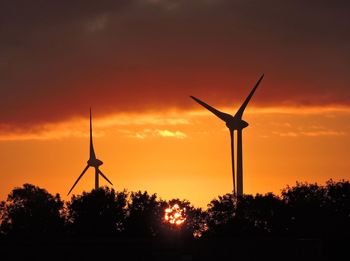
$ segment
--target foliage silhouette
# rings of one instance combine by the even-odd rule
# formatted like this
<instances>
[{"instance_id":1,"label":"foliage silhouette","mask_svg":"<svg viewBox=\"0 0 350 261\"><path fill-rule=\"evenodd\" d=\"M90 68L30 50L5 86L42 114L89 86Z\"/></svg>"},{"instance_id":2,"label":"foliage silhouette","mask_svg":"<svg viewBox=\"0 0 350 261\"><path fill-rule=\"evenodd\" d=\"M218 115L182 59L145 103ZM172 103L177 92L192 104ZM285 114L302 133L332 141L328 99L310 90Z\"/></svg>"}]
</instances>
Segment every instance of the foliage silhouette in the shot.
<instances>
[{"instance_id":1,"label":"foliage silhouette","mask_svg":"<svg viewBox=\"0 0 350 261\"><path fill-rule=\"evenodd\" d=\"M132 192L130 195L130 200L128 204L127 211L127 216L125 222L125 229L124 234L128 236L147 237L153 237L159 235L160 224L163 216L163 210L165 207L165 202L161 200L157 200L157 195L155 194L150 195L146 192L137 191L139 192Z\"/></svg>"},{"instance_id":2,"label":"foliage silhouette","mask_svg":"<svg viewBox=\"0 0 350 261\"><path fill-rule=\"evenodd\" d=\"M233 194L225 194L227 195L220 196L216 199L212 200L208 205L207 216L207 221L206 221L208 228L208 234L217 234L222 235L234 231L233 222L234 215L236 202Z\"/></svg>"},{"instance_id":3,"label":"foliage silhouette","mask_svg":"<svg viewBox=\"0 0 350 261\"><path fill-rule=\"evenodd\" d=\"M73 195L71 201L67 203L67 224L72 234L79 235L91 235L89 236L98 235L113 235L123 231L126 211L125 209L127 202L127 194L125 191L121 192L116 192L112 189L105 187L93 190L89 193L85 192L81 195L77 196Z\"/></svg>"},{"instance_id":4,"label":"foliage silhouette","mask_svg":"<svg viewBox=\"0 0 350 261\"><path fill-rule=\"evenodd\" d=\"M344 181L335 182L331 180L324 186L320 186L316 184L298 183L292 187L288 186L282 190L281 197L277 197L271 193L264 195L257 194L256 196L246 195L236 198L232 194L228 194L221 196L217 199L212 200L208 206L206 222L208 229L206 236L252 236L286 236L300 238L323 238L331 236L344 237L349 236L350 218L350 186L348 181Z\"/></svg>"},{"instance_id":5,"label":"foliage silhouette","mask_svg":"<svg viewBox=\"0 0 350 261\"><path fill-rule=\"evenodd\" d=\"M329 218L326 231L328 236L332 237L336 236L340 237L345 237L350 235L350 182L344 180L337 182L332 181L334 180L329 180L326 185L327 193L327 209L329 214Z\"/></svg>"},{"instance_id":6,"label":"foliage silhouette","mask_svg":"<svg viewBox=\"0 0 350 261\"><path fill-rule=\"evenodd\" d=\"M6 201L1 203L1 215L0 220L2 220L1 227L1 232L10 237L28 237L51 236L60 234L62 231L64 223L64 219L62 215L63 207L63 202L58 194L54 196L50 194L44 189L35 186L30 184L24 184L23 187L13 189Z\"/></svg>"},{"instance_id":7,"label":"foliage silhouette","mask_svg":"<svg viewBox=\"0 0 350 261\"><path fill-rule=\"evenodd\" d=\"M263 235L283 235L286 233L285 228L282 224L284 224L287 217L287 206L277 197L271 193L264 194L266 195L257 194L255 197L250 195L246 195L242 197L238 198L236 212L236 219L244 220L247 225L247 229L244 231L245 233L250 232L254 234Z\"/></svg>"},{"instance_id":8,"label":"foliage silhouette","mask_svg":"<svg viewBox=\"0 0 350 261\"><path fill-rule=\"evenodd\" d=\"M151 238L172 236L176 235L182 238L224 236L279 236L299 238L323 238L346 237L350 235L350 182L344 180L336 182L329 180L324 187L316 184L298 183L294 186L283 189L280 198L270 193L263 195L246 195L237 198L230 194L223 195L211 201L206 211L194 207L186 200L173 199L169 201L158 199L156 194L151 195L146 192L116 192L112 189L102 188L77 196L73 196L63 209L63 202L58 195L53 196L45 190L30 184L25 184L20 188L15 188L0 205L0 212L1 226L0 235L8 237L15 236L29 236L33 237L41 235L62 234L65 223L67 235L116 235L130 237L138 237ZM179 226L172 224L163 219L165 209L176 204L182 209L186 209L186 222Z\"/></svg>"},{"instance_id":9,"label":"foliage silhouette","mask_svg":"<svg viewBox=\"0 0 350 261\"><path fill-rule=\"evenodd\" d=\"M277 207L273 205L278 202L270 193L264 196L260 195L256 195L255 197L248 195L241 196L237 198L230 194L221 196L217 199L212 200L208 206L207 215L207 222L208 230L206 234L208 236L243 236L261 234L265 234L270 229L268 222L274 212L271 210ZM270 206L266 204L270 202Z\"/></svg>"},{"instance_id":10,"label":"foliage silhouette","mask_svg":"<svg viewBox=\"0 0 350 261\"><path fill-rule=\"evenodd\" d=\"M154 260L167 258L178 259L185 253L191 253L197 261L203 259L244 258L250 260L273 259L280 260L282 256L287 260L309 260L313 258L320 260L334 260L344 254L343 243L350 241L350 182L344 180L336 182L330 180L323 186L305 183L298 183L294 186L283 189L280 197L270 194L245 195L237 198L228 193L211 201L206 211L192 206L189 201L176 199L165 201L147 192L117 192L108 188L101 188L72 197L65 207L58 194L54 196L43 189L27 184L20 188L16 188L9 194L8 199L0 204L0 248L2 245L2 259L8 256L8 260L22 259L30 256L36 259L39 252L45 256L55 254L56 260L62 260L68 254L76 259L97 259L103 256L107 258L111 248L117 249L121 252L140 260L146 256ZM165 210L177 204L182 209L187 209L183 212L186 221L180 225L171 224L164 216ZM49 235L51 240L45 240ZM288 251L289 256L283 256Z\"/></svg>"},{"instance_id":11,"label":"foliage silhouette","mask_svg":"<svg viewBox=\"0 0 350 261\"><path fill-rule=\"evenodd\" d=\"M300 183L293 187L288 187L282 190L282 198L288 207L290 221L284 225L288 228L290 235L294 235L298 237L326 237L331 235L344 236L349 235L350 217L350 209L349 205L350 201L350 186L348 181L334 182L331 180L327 182L326 186L320 186L316 184Z\"/></svg>"}]
</instances>

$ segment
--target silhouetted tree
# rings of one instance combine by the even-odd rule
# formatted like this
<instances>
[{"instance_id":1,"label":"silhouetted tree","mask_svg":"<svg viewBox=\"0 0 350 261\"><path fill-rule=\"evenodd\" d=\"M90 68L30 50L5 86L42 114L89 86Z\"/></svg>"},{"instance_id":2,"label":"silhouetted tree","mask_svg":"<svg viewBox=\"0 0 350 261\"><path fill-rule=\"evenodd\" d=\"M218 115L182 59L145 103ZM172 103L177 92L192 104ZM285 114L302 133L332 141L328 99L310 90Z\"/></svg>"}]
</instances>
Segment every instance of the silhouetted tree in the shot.
<instances>
[{"instance_id":1,"label":"silhouetted tree","mask_svg":"<svg viewBox=\"0 0 350 261\"><path fill-rule=\"evenodd\" d=\"M5 233L5 231L3 231L3 224L2 226L3 221L3 217L6 215L4 215L5 207L5 203L6 205L5 201L1 201L0 204L0 241L3 237L4 239Z\"/></svg>"},{"instance_id":2,"label":"silhouetted tree","mask_svg":"<svg viewBox=\"0 0 350 261\"><path fill-rule=\"evenodd\" d=\"M235 219L244 220L247 227L245 232L249 232L253 234L259 235L286 234L285 222L288 220L288 211L286 206L283 201L272 193L268 193L264 195L258 194L257 193L255 197L251 195L245 195L242 197L238 198Z\"/></svg>"},{"instance_id":3,"label":"silhouetted tree","mask_svg":"<svg viewBox=\"0 0 350 261\"><path fill-rule=\"evenodd\" d=\"M46 190L30 184L25 184L20 188L15 188L8 196L6 202L1 202L1 215L0 220L2 220L1 227L2 232L8 236L20 238L21 237L37 237L57 235L61 233L64 225L64 219L62 218L60 213L63 208L63 200L62 202L58 193L54 196L47 192Z\"/></svg>"},{"instance_id":4,"label":"silhouetted tree","mask_svg":"<svg viewBox=\"0 0 350 261\"><path fill-rule=\"evenodd\" d=\"M320 186L316 184L298 183L292 187L287 186L282 192L281 199L270 193L265 195L258 194L254 197L250 195L245 195L236 199L230 193L213 200L208 206L207 215L207 222L208 230L206 236L215 235L233 236L244 235L280 235L296 237L301 237L318 238L328 236L349 236L350 228L350 185L348 181L335 182L331 180L324 186Z\"/></svg>"},{"instance_id":5,"label":"silhouetted tree","mask_svg":"<svg viewBox=\"0 0 350 261\"><path fill-rule=\"evenodd\" d=\"M207 222L208 230L206 234L207 236L216 235L233 235L233 233L237 233L240 228L236 228L237 222L234 222L234 218L236 214L236 208L237 202L235 197L231 194L227 194L220 196L216 199L212 200L208 205L207 216Z\"/></svg>"},{"instance_id":6,"label":"silhouetted tree","mask_svg":"<svg viewBox=\"0 0 350 261\"><path fill-rule=\"evenodd\" d=\"M207 222L208 230L207 235L236 236L242 235L246 236L251 235L284 234L286 233L284 223L287 218L287 210L283 201L271 193L264 195L256 194L256 196L246 195L236 198L231 194L227 194L211 201L207 213Z\"/></svg>"},{"instance_id":7,"label":"silhouetted tree","mask_svg":"<svg viewBox=\"0 0 350 261\"><path fill-rule=\"evenodd\" d=\"M344 180L337 182L330 180L326 183L327 209L329 213L329 218L327 226L327 236L350 236L350 182Z\"/></svg>"},{"instance_id":8,"label":"silhouetted tree","mask_svg":"<svg viewBox=\"0 0 350 261\"><path fill-rule=\"evenodd\" d=\"M85 192L81 195L77 196L73 195L71 201L67 203L67 209L68 211L67 216L70 229L74 234L81 235L112 235L122 231L125 218L127 199L127 194L125 191L121 192L116 192L112 189L106 187L93 190L89 193Z\"/></svg>"},{"instance_id":9,"label":"silhouetted tree","mask_svg":"<svg viewBox=\"0 0 350 261\"><path fill-rule=\"evenodd\" d=\"M153 237L159 235L159 229L162 218L165 202L157 199L156 194L149 195L146 190L145 192L137 191L139 192L132 192L130 196L130 200L128 204L127 212L127 216L125 224L125 235L129 236L146 237Z\"/></svg>"},{"instance_id":10,"label":"silhouetted tree","mask_svg":"<svg viewBox=\"0 0 350 261\"><path fill-rule=\"evenodd\" d=\"M187 217L186 218L185 227L188 232L188 237L191 236L197 238L197 237L201 237L206 230L207 230L206 217L206 212L204 211L200 208L196 208L190 205L186 208Z\"/></svg>"},{"instance_id":11,"label":"silhouetted tree","mask_svg":"<svg viewBox=\"0 0 350 261\"><path fill-rule=\"evenodd\" d=\"M289 230L289 235L295 235L299 237L318 237L316 238L331 236L349 235L350 219L350 186L348 181L342 181L336 182L329 180L326 184L326 186L320 186L316 184L298 183L293 187L288 187L282 191L282 195L283 199L287 205L290 212L290 220L286 225Z\"/></svg>"},{"instance_id":12,"label":"silhouetted tree","mask_svg":"<svg viewBox=\"0 0 350 261\"><path fill-rule=\"evenodd\" d=\"M223 195L211 201L206 212L194 207L188 201L176 199L168 201L157 199L157 195L139 191L129 194L125 192L116 192L112 189L102 188L77 196L73 196L65 210L59 195L53 196L43 189L27 184L20 188L15 188L8 196L7 200L0 203L0 235L28 237L58 235L66 231L72 234L79 235L103 236L108 235L123 235L128 237L161 238L172 238L176 240L185 240L204 235L204 237L227 236L286 236L300 238L329 238L350 237L350 181L342 181L336 182L329 180L324 187L316 184L298 183L294 186L283 189L280 198L270 193L263 195L246 195L237 198L230 194ZM183 213L185 221L178 224L165 219L165 210L177 204ZM68 230L64 230L64 220Z\"/></svg>"},{"instance_id":13,"label":"silhouetted tree","mask_svg":"<svg viewBox=\"0 0 350 261\"><path fill-rule=\"evenodd\" d=\"M327 190L323 187L316 184L298 183L293 187L288 187L282 190L282 197L287 205L290 212L290 217L289 221L286 225L290 234L300 237L319 237L324 231L326 225L327 215Z\"/></svg>"},{"instance_id":14,"label":"silhouetted tree","mask_svg":"<svg viewBox=\"0 0 350 261\"><path fill-rule=\"evenodd\" d=\"M226 194L222 196L220 196L216 199L212 200L208 205L208 222L212 223L212 225L217 225L227 223L228 221L232 219L234 214L236 205L236 201L232 194Z\"/></svg>"}]
</instances>

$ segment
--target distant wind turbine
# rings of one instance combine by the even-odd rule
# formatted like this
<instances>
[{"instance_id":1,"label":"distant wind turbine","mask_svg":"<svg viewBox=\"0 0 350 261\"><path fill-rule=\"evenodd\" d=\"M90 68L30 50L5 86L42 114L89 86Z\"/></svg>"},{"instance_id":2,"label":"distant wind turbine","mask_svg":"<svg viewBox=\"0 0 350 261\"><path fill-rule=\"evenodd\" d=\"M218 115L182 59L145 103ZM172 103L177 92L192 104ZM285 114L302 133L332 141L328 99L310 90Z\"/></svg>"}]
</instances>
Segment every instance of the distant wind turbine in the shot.
<instances>
[{"instance_id":1,"label":"distant wind turbine","mask_svg":"<svg viewBox=\"0 0 350 261\"><path fill-rule=\"evenodd\" d=\"M98 189L99 187L99 175L100 175L109 183L113 186L112 182L103 174L99 168L103 163L101 160L97 159L95 153L93 145L92 130L92 118L91 107L90 110L90 157L88 161L87 160L87 165L83 171L75 182L71 189L69 191L67 195L69 195L79 181L83 176L90 166L95 168L95 189Z\"/></svg>"},{"instance_id":2,"label":"distant wind turbine","mask_svg":"<svg viewBox=\"0 0 350 261\"><path fill-rule=\"evenodd\" d=\"M257 82L252 90L246 99L237 112L234 116L220 111L212 107L204 102L193 96L189 96L201 105L210 111L219 118L225 122L227 127L229 128L231 141L231 156L232 164L233 186L233 194L236 195L236 185L235 170L234 147L234 131L237 130L237 191L237 195L242 197L243 193L243 167L242 144L242 130L248 126L248 123L242 119L243 114L245 109L257 88L264 76L264 73Z\"/></svg>"}]
</instances>

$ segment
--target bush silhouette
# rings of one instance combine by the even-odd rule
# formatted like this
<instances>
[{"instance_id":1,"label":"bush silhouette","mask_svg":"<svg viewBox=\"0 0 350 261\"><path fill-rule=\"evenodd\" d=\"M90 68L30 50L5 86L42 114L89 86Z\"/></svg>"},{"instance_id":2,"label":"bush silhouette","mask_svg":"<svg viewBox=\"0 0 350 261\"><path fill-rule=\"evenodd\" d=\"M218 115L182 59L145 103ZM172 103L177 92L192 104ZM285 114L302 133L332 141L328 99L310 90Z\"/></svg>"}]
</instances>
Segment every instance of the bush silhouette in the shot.
<instances>
[{"instance_id":1,"label":"bush silhouette","mask_svg":"<svg viewBox=\"0 0 350 261\"><path fill-rule=\"evenodd\" d=\"M116 192L112 189L106 187L93 190L89 193L85 192L81 195L77 196L73 195L71 201L67 203L67 221L69 229L73 234L80 235L100 236L103 235L114 235L124 230L124 225L126 209L125 210L126 204L127 194L125 191L121 192Z\"/></svg>"},{"instance_id":2,"label":"bush silhouette","mask_svg":"<svg viewBox=\"0 0 350 261\"><path fill-rule=\"evenodd\" d=\"M336 182L331 180L327 182L326 186L320 186L316 184L300 183L293 187L288 187L282 191L282 197L288 207L290 212L289 214L290 220L285 226L288 227L290 235L294 235L300 237L326 237L330 235L344 236L349 234L350 218L350 187L349 182L344 181Z\"/></svg>"},{"instance_id":3,"label":"bush silhouette","mask_svg":"<svg viewBox=\"0 0 350 261\"><path fill-rule=\"evenodd\" d=\"M288 209L287 207L280 198L271 193L264 194L266 195L257 194L256 196L246 195L238 199L237 203L235 219L241 220L241 223L245 223L247 227L243 232L248 233L259 235L282 235L287 232L283 224L288 218Z\"/></svg>"},{"instance_id":4,"label":"bush silhouette","mask_svg":"<svg viewBox=\"0 0 350 261\"><path fill-rule=\"evenodd\" d=\"M231 194L227 194L219 197L218 199L212 200L208 207L207 215L208 235L234 236L247 235L262 235L270 233L274 230L277 230L274 223L278 223L278 219L282 216L281 213L283 210L283 204L280 199L270 193L269 194L263 195L257 194L256 196L246 195L236 198Z\"/></svg>"},{"instance_id":5,"label":"bush silhouette","mask_svg":"<svg viewBox=\"0 0 350 261\"><path fill-rule=\"evenodd\" d=\"M327 195L327 209L330 214L327 226L327 232L330 237L335 235L340 236L350 236L350 182L342 180L343 181L335 182L333 180L329 180L326 185L327 192L326 197Z\"/></svg>"},{"instance_id":6,"label":"bush silhouette","mask_svg":"<svg viewBox=\"0 0 350 261\"><path fill-rule=\"evenodd\" d=\"M246 195L237 198L230 194L226 194L211 201L206 211L192 206L189 201L176 199L165 201L157 198L157 194L148 194L148 192L117 192L106 187L76 196L74 194L64 210L64 204L59 195L53 196L43 189L30 184L25 184L19 188L15 188L8 196L7 200L0 203L1 236L11 238L49 236L65 235L94 236L111 236L145 238L162 238L173 237L179 239L190 239L194 237L211 238L219 236L231 237L248 236L280 236L292 238L345 238L350 236L350 182L344 180L336 182L329 180L324 187L316 184L298 183L294 186L283 189L280 198L270 193L263 195ZM179 225L172 224L164 218L165 209L176 204L182 209L186 209L184 213L186 220L183 224Z\"/></svg>"},{"instance_id":7,"label":"bush silhouette","mask_svg":"<svg viewBox=\"0 0 350 261\"><path fill-rule=\"evenodd\" d=\"M162 219L165 202L161 200L157 200L156 194L149 195L146 191L144 192L139 191L137 192L132 192L130 195L130 200L128 204L127 211L127 216L125 222L125 235L129 236L146 237L153 237L159 235L160 224Z\"/></svg>"},{"instance_id":8,"label":"bush silhouette","mask_svg":"<svg viewBox=\"0 0 350 261\"><path fill-rule=\"evenodd\" d=\"M61 214L63 207L63 202L58 194L54 196L50 194L44 189L35 186L30 184L25 184L20 188L15 188L8 196L6 202L1 202L1 216L0 220L2 220L1 229L3 233L10 237L14 237L18 238L23 237L32 237L51 236L60 234L63 230L64 220Z\"/></svg>"},{"instance_id":9,"label":"bush silhouette","mask_svg":"<svg viewBox=\"0 0 350 261\"><path fill-rule=\"evenodd\" d=\"M208 206L206 221L208 227L208 231L204 234L207 236L215 236L219 235L222 236L238 234L241 228L238 219L235 219L236 213L236 207L237 203L235 198L234 198L233 194L224 194L226 195L220 196L216 199L212 200Z\"/></svg>"}]
</instances>

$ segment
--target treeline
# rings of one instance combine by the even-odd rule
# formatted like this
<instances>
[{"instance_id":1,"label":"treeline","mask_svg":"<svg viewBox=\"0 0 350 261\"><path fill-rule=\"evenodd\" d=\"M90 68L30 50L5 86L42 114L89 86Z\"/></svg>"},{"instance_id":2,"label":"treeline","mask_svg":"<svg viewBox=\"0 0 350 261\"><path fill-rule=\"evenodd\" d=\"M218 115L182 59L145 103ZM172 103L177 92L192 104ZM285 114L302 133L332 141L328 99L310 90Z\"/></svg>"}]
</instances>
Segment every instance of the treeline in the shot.
<instances>
[{"instance_id":1,"label":"treeline","mask_svg":"<svg viewBox=\"0 0 350 261\"><path fill-rule=\"evenodd\" d=\"M169 238L169 234L182 239L205 238L262 236L266 237L309 238L345 238L350 236L350 182L342 180L337 182L330 180L324 185L298 183L294 186L284 188L279 197L271 193L263 195L246 195L237 199L230 194L220 196L209 203L206 210L194 207L188 201L176 199L165 201L158 198L156 194L149 194L145 192L130 192L124 191L118 192L106 187L76 196L72 197L70 201L65 202L61 199L59 194L53 195L41 188L30 184L25 184L21 187L13 189L5 201L0 202L0 231L2 239L25 239L38 237L42 238L51 237L75 238L84 237L147 238ZM176 204L182 209L186 209L184 213L186 220L182 225L170 224L164 217L165 209Z\"/></svg>"}]
</instances>

